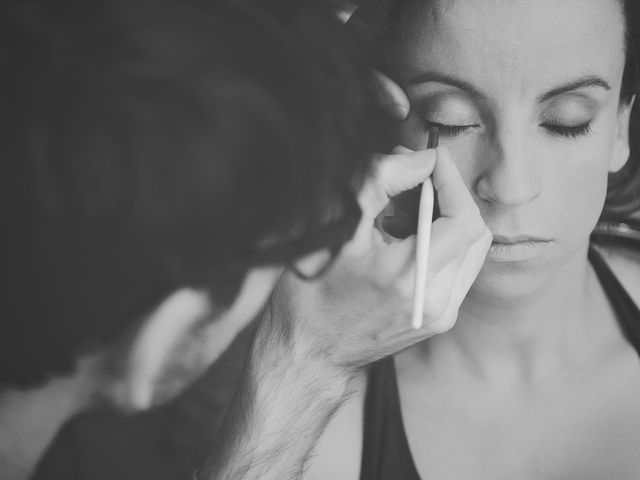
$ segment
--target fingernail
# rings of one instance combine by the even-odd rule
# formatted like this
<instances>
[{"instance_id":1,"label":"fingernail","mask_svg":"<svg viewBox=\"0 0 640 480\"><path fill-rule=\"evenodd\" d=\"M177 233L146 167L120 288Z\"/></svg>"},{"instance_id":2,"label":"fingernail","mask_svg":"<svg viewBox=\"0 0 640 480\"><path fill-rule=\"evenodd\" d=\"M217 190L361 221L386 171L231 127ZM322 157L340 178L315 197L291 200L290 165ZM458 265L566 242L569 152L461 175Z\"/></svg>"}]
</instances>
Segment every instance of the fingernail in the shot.
<instances>
[{"instance_id":1,"label":"fingernail","mask_svg":"<svg viewBox=\"0 0 640 480\"><path fill-rule=\"evenodd\" d=\"M393 103L391 106L393 111L398 119L403 120L405 119L409 112L409 108L406 105L402 104Z\"/></svg>"}]
</instances>

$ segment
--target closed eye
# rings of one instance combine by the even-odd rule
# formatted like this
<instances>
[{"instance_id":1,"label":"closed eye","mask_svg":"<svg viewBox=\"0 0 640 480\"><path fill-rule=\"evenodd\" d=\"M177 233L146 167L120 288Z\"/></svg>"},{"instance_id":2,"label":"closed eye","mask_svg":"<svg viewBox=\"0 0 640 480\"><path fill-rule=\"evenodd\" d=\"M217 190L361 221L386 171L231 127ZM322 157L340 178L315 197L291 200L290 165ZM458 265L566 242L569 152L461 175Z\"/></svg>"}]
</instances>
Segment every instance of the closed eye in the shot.
<instances>
[{"instance_id":1,"label":"closed eye","mask_svg":"<svg viewBox=\"0 0 640 480\"><path fill-rule=\"evenodd\" d=\"M441 135L451 137L455 137L460 135L472 129L478 128L480 126L478 124L458 125L450 125L431 121L424 119L425 126L425 130L429 131L428 130L433 127L437 127Z\"/></svg>"},{"instance_id":2,"label":"closed eye","mask_svg":"<svg viewBox=\"0 0 640 480\"><path fill-rule=\"evenodd\" d=\"M553 135L566 137L569 138L576 138L587 135L591 132L591 120L585 123L577 125L565 125L553 122L547 122L539 125Z\"/></svg>"}]
</instances>

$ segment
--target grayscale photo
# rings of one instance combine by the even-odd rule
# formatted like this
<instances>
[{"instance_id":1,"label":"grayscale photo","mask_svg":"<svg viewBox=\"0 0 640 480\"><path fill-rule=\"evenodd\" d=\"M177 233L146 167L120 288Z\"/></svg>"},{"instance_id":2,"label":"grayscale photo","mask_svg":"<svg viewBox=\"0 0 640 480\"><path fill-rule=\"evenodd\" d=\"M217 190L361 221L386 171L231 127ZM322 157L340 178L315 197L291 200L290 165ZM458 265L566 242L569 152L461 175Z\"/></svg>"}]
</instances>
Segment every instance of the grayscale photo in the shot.
<instances>
[{"instance_id":1,"label":"grayscale photo","mask_svg":"<svg viewBox=\"0 0 640 480\"><path fill-rule=\"evenodd\" d=\"M629 0L0 0L0 216L2 224L0 320L0 480L640 480L640 105L640 1Z\"/></svg>"}]
</instances>

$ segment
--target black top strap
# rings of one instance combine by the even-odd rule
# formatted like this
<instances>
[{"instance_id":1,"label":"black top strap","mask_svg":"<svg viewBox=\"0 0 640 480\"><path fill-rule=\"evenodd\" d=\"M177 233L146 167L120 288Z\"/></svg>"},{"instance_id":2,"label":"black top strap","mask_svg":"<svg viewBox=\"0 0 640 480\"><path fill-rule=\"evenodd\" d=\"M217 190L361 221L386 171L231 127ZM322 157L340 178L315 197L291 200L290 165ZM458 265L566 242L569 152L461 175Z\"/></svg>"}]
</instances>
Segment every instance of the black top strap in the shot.
<instances>
[{"instance_id":1,"label":"black top strap","mask_svg":"<svg viewBox=\"0 0 640 480\"><path fill-rule=\"evenodd\" d=\"M401 415L400 402L393 357L389 357L372 365L369 375L365 402L364 425L364 433L360 480L420 480L419 476L411 455Z\"/></svg>"},{"instance_id":2,"label":"black top strap","mask_svg":"<svg viewBox=\"0 0 640 480\"><path fill-rule=\"evenodd\" d=\"M599 252L592 247L589 251L589 260L593 266L603 288L615 312L621 328L626 337L629 342L640 355L640 310L634 301L612 271Z\"/></svg>"},{"instance_id":3,"label":"black top strap","mask_svg":"<svg viewBox=\"0 0 640 480\"><path fill-rule=\"evenodd\" d=\"M369 375L365 403L363 448L360 480L421 480L412 457L402 419L394 359L390 357L372 365ZM602 257L595 249L591 248L589 252L589 259L615 312L616 316L627 339L640 355L640 310L621 284Z\"/></svg>"}]
</instances>

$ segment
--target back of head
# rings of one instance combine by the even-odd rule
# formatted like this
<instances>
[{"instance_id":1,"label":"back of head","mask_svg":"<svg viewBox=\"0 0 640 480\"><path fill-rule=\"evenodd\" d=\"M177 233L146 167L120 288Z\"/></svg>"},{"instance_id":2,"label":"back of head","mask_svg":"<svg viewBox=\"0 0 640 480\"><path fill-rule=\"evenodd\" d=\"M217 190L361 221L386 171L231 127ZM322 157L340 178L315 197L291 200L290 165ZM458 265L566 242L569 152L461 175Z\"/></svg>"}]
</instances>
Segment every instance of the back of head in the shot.
<instances>
[{"instance_id":1,"label":"back of head","mask_svg":"<svg viewBox=\"0 0 640 480\"><path fill-rule=\"evenodd\" d=\"M230 301L248 267L284 261L311 248L312 235L336 224L325 243L341 244L352 232L359 215L354 193L369 164L371 153L381 147L387 126L375 104L368 59L343 31L329 3L318 0L259 2L196 0L17 0L0 5L0 62L2 66L0 196L3 244L0 343L0 385L29 385L55 373L68 371L80 353L117 337L166 294L181 286L212 287L215 298ZM274 249L269 246L290 241L293 249Z\"/></svg>"}]
</instances>

